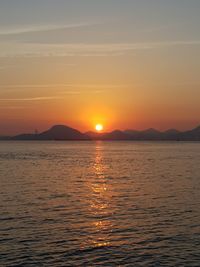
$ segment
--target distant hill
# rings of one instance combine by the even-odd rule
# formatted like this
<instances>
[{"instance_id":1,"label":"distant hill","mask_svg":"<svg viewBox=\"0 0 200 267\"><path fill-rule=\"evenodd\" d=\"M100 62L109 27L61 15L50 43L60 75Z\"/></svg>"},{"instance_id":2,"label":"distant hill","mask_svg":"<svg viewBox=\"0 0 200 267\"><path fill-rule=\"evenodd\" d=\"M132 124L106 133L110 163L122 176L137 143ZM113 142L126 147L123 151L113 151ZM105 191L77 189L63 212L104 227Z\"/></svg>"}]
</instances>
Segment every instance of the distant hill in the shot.
<instances>
[{"instance_id":1,"label":"distant hill","mask_svg":"<svg viewBox=\"0 0 200 267\"><path fill-rule=\"evenodd\" d=\"M128 135L124 132L119 130L115 130L111 132L106 134L104 137L105 139L110 140L127 140L129 139L129 135Z\"/></svg>"},{"instance_id":2,"label":"distant hill","mask_svg":"<svg viewBox=\"0 0 200 267\"><path fill-rule=\"evenodd\" d=\"M149 141L200 141L200 126L192 130L184 132L181 132L175 129L170 129L164 132L161 132L157 130L152 128L142 131L133 130L129 129L124 131L116 130L109 133L103 133L89 132L85 133L92 139L97 140L122 140Z\"/></svg>"},{"instance_id":3,"label":"distant hill","mask_svg":"<svg viewBox=\"0 0 200 267\"><path fill-rule=\"evenodd\" d=\"M181 140L189 141L191 140L196 141L200 141L200 126L197 127L189 131L187 131L181 134Z\"/></svg>"},{"instance_id":4,"label":"distant hill","mask_svg":"<svg viewBox=\"0 0 200 267\"><path fill-rule=\"evenodd\" d=\"M129 137L125 132L118 130L113 131L108 133L104 133L88 132L86 133L91 139L96 140L128 140L129 138Z\"/></svg>"},{"instance_id":5,"label":"distant hill","mask_svg":"<svg viewBox=\"0 0 200 267\"><path fill-rule=\"evenodd\" d=\"M12 138L14 140L90 140L90 138L86 135L82 133L75 129L71 128L67 126L61 125L57 125L50 128L50 129L39 134L26 134L18 135Z\"/></svg>"},{"instance_id":6,"label":"distant hill","mask_svg":"<svg viewBox=\"0 0 200 267\"><path fill-rule=\"evenodd\" d=\"M140 140L162 140L162 133L159 131L152 128L148 129L140 132L140 135L139 133Z\"/></svg>"},{"instance_id":7,"label":"distant hill","mask_svg":"<svg viewBox=\"0 0 200 267\"><path fill-rule=\"evenodd\" d=\"M164 132L161 132L152 128L143 131L131 130L131 129L123 131L119 130L115 130L111 132L104 133L100 133L89 131L91 132L82 133L75 129L62 125L56 125L48 130L38 134L23 134L12 137L0 137L0 141L3 140L124 140L147 141L200 141L200 126L188 131L182 132L175 129L170 129Z\"/></svg>"},{"instance_id":8,"label":"distant hill","mask_svg":"<svg viewBox=\"0 0 200 267\"><path fill-rule=\"evenodd\" d=\"M8 136L0 136L0 141L2 140L6 141L4 140L10 140L12 138Z\"/></svg>"},{"instance_id":9,"label":"distant hill","mask_svg":"<svg viewBox=\"0 0 200 267\"><path fill-rule=\"evenodd\" d=\"M170 129L162 133L162 139L165 140L177 140L175 141L181 140L181 134L183 134L179 131L175 129Z\"/></svg>"},{"instance_id":10,"label":"distant hill","mask_svg":"<svg viewBox=\"0 0 200 267\"><path fill-rule=\"evenodd\" d=\"M105 138L103 137L107 135L107 133L99 133L91 131L89 131L85 133L90 139L95 140L99 140L99 139L103 140Z\"/></svg>"}]
</instances>

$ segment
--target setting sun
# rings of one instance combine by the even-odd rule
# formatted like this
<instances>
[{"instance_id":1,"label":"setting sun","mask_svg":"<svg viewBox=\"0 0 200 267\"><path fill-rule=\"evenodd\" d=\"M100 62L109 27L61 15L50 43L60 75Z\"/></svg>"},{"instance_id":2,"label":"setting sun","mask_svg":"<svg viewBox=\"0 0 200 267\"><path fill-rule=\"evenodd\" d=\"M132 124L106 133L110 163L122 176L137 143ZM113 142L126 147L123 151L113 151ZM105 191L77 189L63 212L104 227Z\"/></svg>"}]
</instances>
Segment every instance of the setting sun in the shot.
<instances>
[{"instance_id":1,"label":"setting sun","mask_svg":"<svg viewBox=\"0 0 200 267\"><path fill-rule=\"evenodd\" d=\"M98 131L99 132L103 130L103 125L101 124L97 124L95 127L96 131Z\"/></svg>"}]
</instances>

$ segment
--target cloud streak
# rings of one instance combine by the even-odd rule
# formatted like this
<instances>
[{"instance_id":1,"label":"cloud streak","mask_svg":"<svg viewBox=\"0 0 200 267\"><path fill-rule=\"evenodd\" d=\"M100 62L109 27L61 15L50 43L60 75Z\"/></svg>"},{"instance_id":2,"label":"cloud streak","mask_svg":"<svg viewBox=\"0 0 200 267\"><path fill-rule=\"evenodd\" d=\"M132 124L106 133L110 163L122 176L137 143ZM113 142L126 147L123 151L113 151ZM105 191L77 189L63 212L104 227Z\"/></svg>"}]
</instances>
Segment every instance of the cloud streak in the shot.
<instances>
[{"instance_id":1,"label":"cloud streak","mask_svg":"<svg viewBox=\"0 0 200 267\"><path fill-rule=\"evenodd\" d=\"M51 100L62 99L62 97L54 96L41 96L43 97L38 97L22 98L4 98L0 99L0 101L38 101Z\"/></svg>"},{"instance_id":2,"label":"cloud streak","mask_svg":"<svg viewBox=\"0 0 200 267\"><path fill-rule=\"evenodd\" d=\"M43 101L56 100L60 100L65 98L65 96L70 95L75 95L85 94L89 94L93 93L94 94L98 94L103 92L103 90L96 90L94 91L63 91L59 92L59 95L53 96L43 96L33 97L15 98L0 98L0 102L26 102Z\"/></svg>"},{"instance_id":3,"label":"cloud streak","mask_svg":"<svg viewBox=\"0 0 200 267\"><path fill-rule=\"evenodd\" d=\"M191 41L184 40L182 41L176 40L172 41L155 42L131 43L108 43L98 44L82 43L60 44L42 44L18 43L0 43L0 56L3 57L72 57L76 56L80 57L87 56L118 56L123 55L128 53L129 54L134 51L151 50L160 48L184 46L187 47L200 45L200 40L189 40Z\"/></svg>"},{"instance_id":4,"label":"cloud streak","mask_svg":"<svg viewBox=\"0 0 200 267\"><path fill-rule=\"evenodd\" d=\"M54 25L34 25L21 27L9 28L0 28L0 36L19 35L24 34L35 33L51 31L68 29L79 28L87 27L89 26L96 25L96 23L87 22L85 23L76 23L72 24Z\"/></svg>"},{"instance_id":5,"label":"cloud streak","mask_svg":"<svg viewBox=\"0 0 200 267\"><path fill-rule=\"evenodd\" d=\"M27 107L23 106L1 106L0 109L3 110L16 110L27 109Z\"/></svg>"},{"instance_id":6,"label":"cloud streak","mask_svg":"<svg viewBox=\"0 0 200 267\"><path fill-rule=\"evenodd\" d=\"M0 88L36 88L56 88L60 87L61 88L65 87L82 88L118 88L131 86L128 84L81 84L65 83L63 84L20 84L22 85L18 84L9 85L11 84L4 85L0 85Z\"/></svg>"}]
</instances>

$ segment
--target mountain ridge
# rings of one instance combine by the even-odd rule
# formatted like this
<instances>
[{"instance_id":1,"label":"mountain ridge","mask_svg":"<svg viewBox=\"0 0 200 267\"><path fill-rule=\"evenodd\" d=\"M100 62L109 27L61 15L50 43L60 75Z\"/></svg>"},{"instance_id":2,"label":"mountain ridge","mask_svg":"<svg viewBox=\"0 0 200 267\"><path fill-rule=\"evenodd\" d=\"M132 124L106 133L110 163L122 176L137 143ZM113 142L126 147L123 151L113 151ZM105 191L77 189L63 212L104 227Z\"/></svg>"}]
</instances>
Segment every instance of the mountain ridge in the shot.
<instances>
[{"instance_id":1,"label":"mountain ridge","mask_svg":"<svg viewBox=\"0 0 200 267\"><path fill-rule=\"evenodd\" d=\"M60 141L71 140L90 140L90 138L86 135L77 130L67 126L63 125L54 125L49 129L45 131L38 134L24 134L11 137L11 140L56 140Z\"/></svg>"},{"instance_id":2,"label":"mountain ridge","mask_svg":"<svg viewBox=\"0 0 200 267\"><path fill-rule=\"evenodd\" d=\"M47 130L40 133L33 134L27 133L14 136L0 136L0 140L12 140L19 141L39 140L43 141L47 140L68 141L66 140L73 141L83 141L102 140L113 141L111 140L121 141L119 140L146 141L200 141L200 125L190 130L184 131L179 131L175 129L170 129L166 131L159 131L153 128L150 128L142 131L136 130L132 130L130 129L122 131L117 129L110 132L105 132L101 133L90 131L83 133L75 129L65 125L55 125Z\"/></svg>"}]
</instances>

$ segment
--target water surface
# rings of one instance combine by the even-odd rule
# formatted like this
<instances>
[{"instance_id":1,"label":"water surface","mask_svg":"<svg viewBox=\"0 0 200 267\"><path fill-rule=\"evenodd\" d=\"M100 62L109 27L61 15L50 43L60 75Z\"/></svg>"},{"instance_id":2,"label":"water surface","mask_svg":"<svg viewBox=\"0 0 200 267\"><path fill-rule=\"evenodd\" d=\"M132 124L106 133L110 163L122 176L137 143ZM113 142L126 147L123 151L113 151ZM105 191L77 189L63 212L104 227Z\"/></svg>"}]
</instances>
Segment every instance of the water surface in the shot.
<instances>
[{"instance_id":1,"label":"water surface","mask_svg":"<svg viewBox=\"0 0 200 267\"><path fill-rule=\"evenodd\" d=\"M124 142L0 142L0 266L120 266L200 266L200 143Z\"/></svg>"}]
</instances>

